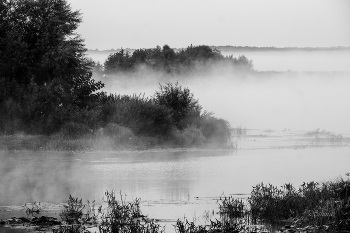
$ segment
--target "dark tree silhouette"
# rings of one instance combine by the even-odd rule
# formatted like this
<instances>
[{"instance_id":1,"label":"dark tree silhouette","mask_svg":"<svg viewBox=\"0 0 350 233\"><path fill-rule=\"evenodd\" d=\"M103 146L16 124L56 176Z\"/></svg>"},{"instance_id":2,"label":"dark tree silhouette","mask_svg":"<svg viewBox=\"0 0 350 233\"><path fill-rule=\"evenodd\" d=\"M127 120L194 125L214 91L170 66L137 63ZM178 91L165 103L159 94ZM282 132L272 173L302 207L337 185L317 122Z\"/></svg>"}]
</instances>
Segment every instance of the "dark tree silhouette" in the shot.
<instances>
[{"instance_id":1,"label":"dark tree silhouette","mask_svg":"<svg viewBox=\"0 0 350 233\"><path fill-rule=\"evenodd\" d=\"M22 111L16 113L22 116L22 120L29 121L39 118L44 121L55 115L68 115L67 111L91 107L97 98L96 91L103 87L102 82L95 82L92 78L92 64L84 55L86 50L82 38L74 32L81 21L81 17L79 11L72 11L70 5L64 0L1 0L0 5L0 107L6 114L11 106L9 99L21 107ZM57 128L62 123L62 119L57 123ZM5 115L2 117L10 117Z\"/></svg>"}]
</instances>

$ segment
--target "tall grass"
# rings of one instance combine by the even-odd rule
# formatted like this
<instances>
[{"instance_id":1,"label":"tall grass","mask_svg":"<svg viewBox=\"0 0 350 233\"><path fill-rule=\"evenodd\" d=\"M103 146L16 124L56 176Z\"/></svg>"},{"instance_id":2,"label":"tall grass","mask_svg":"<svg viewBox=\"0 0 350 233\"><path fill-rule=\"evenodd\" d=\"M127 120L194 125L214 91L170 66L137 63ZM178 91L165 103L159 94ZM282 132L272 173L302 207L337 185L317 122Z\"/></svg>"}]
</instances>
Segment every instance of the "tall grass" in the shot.
<instances>
[{"instance_id":1,"label":"tall grass","mask_svg":"<svg viewBox=\"0 0 350 233\"><path fill-rule=\"evenodd\" d=\"M99 228L100 233L130 232L141 233L152 233L163 232L163 229L153 220L147 218L147 216L143 215L140 209L140 199L136 199L132 202L126 202L122 195L120 195L120 199L116 198L115 192L108 192L108 190L105 194L106 199L104 200L107 204L107 209L102 218L100 223Z\"/></svg>"},{"instance_id":2,"label":"tall grass","mask_svg":"<svg viewBox=\"0 0 350 233\"><path fill-rule=\"evenodd\" d=\"M297 189L291 184L286 184L279 188L270 184L269 185L259 184L254 187L248 200L250 207L253 220L258 220L273 223L288 219L298 226L303 227L310 225L319 226L326 225L334 230L350 230L350 179L339 178L333 181L320 183L314 182L304 183Z\"/></svg>"}]
</instances>

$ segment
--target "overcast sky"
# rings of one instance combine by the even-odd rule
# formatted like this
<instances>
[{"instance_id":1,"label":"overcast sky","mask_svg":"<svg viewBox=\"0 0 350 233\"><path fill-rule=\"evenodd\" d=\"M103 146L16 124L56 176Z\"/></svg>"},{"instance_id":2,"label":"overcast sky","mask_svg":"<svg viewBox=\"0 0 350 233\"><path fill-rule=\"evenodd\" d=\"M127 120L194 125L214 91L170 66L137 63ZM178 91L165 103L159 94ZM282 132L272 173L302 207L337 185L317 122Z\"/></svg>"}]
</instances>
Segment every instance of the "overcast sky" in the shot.
<instances>
[{"instance_id":1,"label":"overcast sky","mask_svg":"<svg viewBox=\"0 0 350 233\"><path fill-rule=\"evenodd\" d=\"M338 46L350 46L350 0L67 0L73 10L79 10L83 15L83 22L77 31L85 40L86 47L90 49L133 48L149 48L166 44L172 47L186 47L191 44L196 45L223 45L246 46L273 46L278 47L295 46L300 47L313 46L317 47Z\"/></svg>"}]
</instances>

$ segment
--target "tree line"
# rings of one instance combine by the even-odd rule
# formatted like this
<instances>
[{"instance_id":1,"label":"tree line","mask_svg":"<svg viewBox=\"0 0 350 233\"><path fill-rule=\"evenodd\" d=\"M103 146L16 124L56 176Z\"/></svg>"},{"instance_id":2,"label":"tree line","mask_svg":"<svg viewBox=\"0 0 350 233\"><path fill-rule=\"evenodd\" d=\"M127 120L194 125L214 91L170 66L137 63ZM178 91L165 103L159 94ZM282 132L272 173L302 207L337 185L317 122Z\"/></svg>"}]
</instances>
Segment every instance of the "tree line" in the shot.
<instances>
[{"instance_id":1,"label":"tree line","mask_svg":"<svg viewBox=\"0 0 350 233\"><path fill-rule=\"evenodd\" d=\"M109 74L119 72L133 71L141 66L145 66L155 71L162 71L162 72L178 74L196 71L201 71L212 68L212 65L216 65L218 64L233 68L237 71L251 71L253 68L253 62L243 55L236 58L232 56L223 56L219 50L210 47L206 45L195 46L191 45L184 49L176 51L168 45L164 45L161 49L160 45L155 48L147 49L138 49L131 53L123 49L115 53L109 55L107 59L104 63L104 70L105 74Z\"/></svg>"}]
</instances>

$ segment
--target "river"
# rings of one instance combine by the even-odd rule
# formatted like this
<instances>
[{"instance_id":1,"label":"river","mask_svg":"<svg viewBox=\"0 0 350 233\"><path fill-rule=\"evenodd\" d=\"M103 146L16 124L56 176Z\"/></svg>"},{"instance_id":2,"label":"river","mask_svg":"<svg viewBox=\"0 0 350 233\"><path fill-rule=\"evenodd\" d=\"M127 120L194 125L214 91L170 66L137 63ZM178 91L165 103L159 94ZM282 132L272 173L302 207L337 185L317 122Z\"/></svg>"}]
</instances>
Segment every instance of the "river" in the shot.
<instances>
[{"instance_id":1,"label":"river","mask_svg":"<svg viewBox=\"0 0 350 233\"><path fill-rule=\"evenodd\" d=\"M233 195L240 198L248 197L253 185L263 182L279 186L291 182L297 187L305 181L328 181L344 175L349 171L350 158L349 135L343 135L343 139L334 141L320 133L320 137L306 136L305 132L287 130L282 131L262 130L247 130L245 135L234 138L238 144L238 150L203 150L183 149L128 152L99 152L93 151L71 152L45 152L41 151L31 152L7 151L0 152L0 206L9 205L22 205L27 202L45 202L54 203L67 202L69 195L80 197L84 200L95 200L101 203L105 190L114 190L126 196L127 200L131 201L135 198L141 198L141 208L145 214L165 222L167 228L171 228L176 219L186 216L190 218L202 216L205 210L212 210L216 208L216 200L222 195Z\"/></svg>"}]
</instances>

